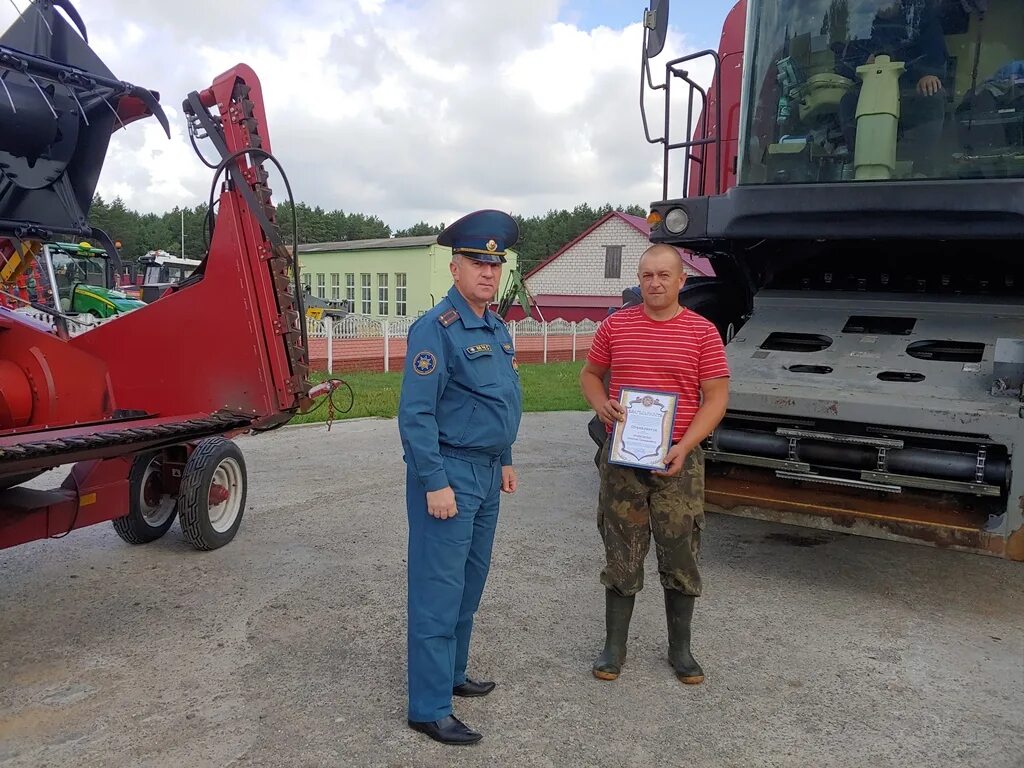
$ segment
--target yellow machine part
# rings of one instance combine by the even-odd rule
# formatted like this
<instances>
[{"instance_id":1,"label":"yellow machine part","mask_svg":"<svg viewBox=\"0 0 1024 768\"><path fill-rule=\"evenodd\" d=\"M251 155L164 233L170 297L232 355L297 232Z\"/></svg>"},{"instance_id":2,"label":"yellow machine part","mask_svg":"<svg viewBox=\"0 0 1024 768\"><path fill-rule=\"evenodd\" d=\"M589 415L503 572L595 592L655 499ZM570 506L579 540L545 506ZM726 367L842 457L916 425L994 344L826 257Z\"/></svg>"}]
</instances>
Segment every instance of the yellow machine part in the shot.
<instances>
[{"instance_id":1,"label":"yellow machine part","mask_svg":"<svg viewBox=\"0 0 1024 768\"><path fill-rule=\"evenodd\" d=\"M900 116L899 78L907 68L904 62L892 61L885 55L880 55L871 63L857 67L857 74L861 77L863 84L856 111L857 133L854 162L856 180L881 180L893 178L896 171L897 130Z\"/></svg>"},{"instance_id":2,"label":"yellow machine part","mask_svg":"<svg viewBox=\"0 0 1024 768\"><path fill-rule=\"evenodd\" d=\"M31 265L35 258L41 250L42 244L38 241L23 241L16 243L8 239L0 239L0 283L7 285L14 283Z\"/></svg>"}]
</instances>

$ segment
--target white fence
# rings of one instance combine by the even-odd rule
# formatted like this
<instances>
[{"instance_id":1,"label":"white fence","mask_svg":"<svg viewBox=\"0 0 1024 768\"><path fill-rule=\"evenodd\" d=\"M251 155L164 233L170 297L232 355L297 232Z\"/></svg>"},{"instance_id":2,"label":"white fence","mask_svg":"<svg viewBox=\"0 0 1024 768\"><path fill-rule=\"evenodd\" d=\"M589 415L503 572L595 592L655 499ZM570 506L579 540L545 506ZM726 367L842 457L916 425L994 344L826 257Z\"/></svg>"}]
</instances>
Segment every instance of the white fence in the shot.
<instances>
[{"instance_id":1,"label":"white fence","mask_svg":"<svg viewBox=\"0 0 1024 768\"><path fill-rule=\"evenodd\" d=\"M383 319L351 314L341 319L326 317L318 321L307 320L308 335L311 340L325 340L327 371L333 373L335 360L344 361L347 355L358 355L361 359L370 354L383 363L383 371L390 370L392 358L405 356L405 342L410 327L417 318ZM529 318L521 321L512 321L507 324L512 339L517 348L517 356L530 358L538 362L548 362L550 357L574 361L589 348L589 339L596 331L599 323L589 320L574 322L560 320L541 322ZM374 346L373 352L368 352L368 346L357 342L382 342L382 348ZM581 336L587 340L585 345L580 343Z\"/></svg>"},{"instance_id":2,"label":"white fence","mask_svg":"<svg viewBox=\"0 0 1024 768\"><path fill-rule=\"evenodd\" d=\"M69 336L76 336L86 332L98 326L116 319L117 315L106 318L98 318L87 313L83 313L67 317L67 328ZM55 314L28 307L13 310L17 314L28 317L49 328L50 331L56 333Z\"/></svg>"}]
</instances>

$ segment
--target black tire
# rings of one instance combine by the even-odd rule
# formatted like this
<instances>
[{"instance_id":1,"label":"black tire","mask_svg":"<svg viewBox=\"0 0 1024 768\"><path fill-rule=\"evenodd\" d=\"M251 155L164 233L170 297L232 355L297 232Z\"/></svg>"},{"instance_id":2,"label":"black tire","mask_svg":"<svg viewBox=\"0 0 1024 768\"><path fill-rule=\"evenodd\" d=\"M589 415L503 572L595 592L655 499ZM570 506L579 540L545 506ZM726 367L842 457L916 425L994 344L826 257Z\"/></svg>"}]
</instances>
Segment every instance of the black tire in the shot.
<instances>
[{"instance_id":1,"label":"black tire","mask_svg":"<svg viewBox=\"0 0 1024 768\"><path fill-rule=\"evenodd\" d=\"M743 324L744 321L741 308L735 299L727 296L721 286L701 286L702 290L689 292L684 291L680 296L680 304L692 310L714 324L724 342L728 343Z\"/></svg>"},{"instance_id":2,"label":"black tire","mask_svg":"<svg viewBox=\"0 0 1024 768\"><path fill-rule=\"evenodd\" d=\"M166 533L174 522L175 510L173 500L160 498L154 496L159 489L152 488L153 473L160 471L160 452L149 452L136 456L129 475L129 514L112 521L112 525L120 538L127 543L135 545L145 544L160 538ZM164 507L169 504L169 509Z\"/></svg>"},{"instance_id":3,"label":"black tire","mask_svg":"<svg viewBox=\"0 0 1024 768\"><path fill-rule=\"evenodd\" d=\"M197 550L208 551L224 546L234 538L241 523L245 507L247 484L246 466L242 453L235 443L222 437L214 437L201 441L189 458L183 471L177 507L180 526L186 540ZM210 495L215 476L229 494L228 500L210 507Z\"/></svg>"},{"instance_id":4,"label":"black tire","mask_svg":"<svg viewBox=\"0 0 1024 768\"><path fill-rule=\"evenodd\" d=\"M728 343L745 323L747 312L742 296L732 284L721 279L708 277L689 277L679 296L679 304L704 317L714 325L725 343ZM639 289L635 287L623 292L623 307L638 304L642 301Z\"/></svg>"}]
</instances>

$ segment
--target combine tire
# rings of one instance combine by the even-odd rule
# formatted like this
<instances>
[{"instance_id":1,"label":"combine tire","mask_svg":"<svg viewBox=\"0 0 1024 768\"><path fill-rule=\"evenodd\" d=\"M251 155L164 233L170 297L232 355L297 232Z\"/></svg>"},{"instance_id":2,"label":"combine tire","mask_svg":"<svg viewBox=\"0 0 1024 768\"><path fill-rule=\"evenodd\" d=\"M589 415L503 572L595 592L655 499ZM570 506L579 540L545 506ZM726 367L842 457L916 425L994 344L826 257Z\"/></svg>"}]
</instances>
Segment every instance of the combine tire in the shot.
<instances>
[{"instance_id":1,"label":"combine tire","mask_svg":"<svg viewBox=\"0 0 1024 768\"><path fill-rule=\"evenodd\" d=\"M214 437L201 441L190 457L183 471L177 508L181 529L188 542L197 549L207 551L222 547L233 539L241 523L246 500L247 481L246 466L240 449L232 442L222 437Z\"/></svg>"},{"instance_id":2,"label":"combine tire","mask_svg":"<svg viewBox=\"0 0 1024 768\"><path fill-rule=\"evenodd\" d=\"M137 456L132 465L129 478L129 514L112 521L113 527L121 539L130 544L138 545L153 541L163 536L172 525L175 515L175 501L173 497L163 493L161 482L161 465L159 452L148 452Z\"/></svg>"}]
</instances>

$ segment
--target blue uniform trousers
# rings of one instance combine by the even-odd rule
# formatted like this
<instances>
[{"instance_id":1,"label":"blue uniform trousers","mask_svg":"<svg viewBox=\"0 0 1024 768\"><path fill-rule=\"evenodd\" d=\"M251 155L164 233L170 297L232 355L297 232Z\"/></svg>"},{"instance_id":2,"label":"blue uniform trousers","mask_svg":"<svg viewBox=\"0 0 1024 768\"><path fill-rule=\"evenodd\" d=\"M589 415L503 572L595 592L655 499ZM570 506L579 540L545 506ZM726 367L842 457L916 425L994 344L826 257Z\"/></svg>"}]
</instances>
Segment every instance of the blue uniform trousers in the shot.
<instances>
[{"instance_id":1,"label":"blue uniform trousers","mask_svg":"<svg viewBox=\"0 0 1024 768\"><path fill-rule=\"evenodd\" d=\"M474 455L473 461L444 455L444 469L455 494L458 513L454 518L440 520L427 514L425 489L411 469L407 471L408 555L408 675L409 695L408 720L423 722L442 719L452 713L452 687L464 683L474 615L478 607L488 572L498 515L502 465L497 456L490 462Z\"/></svg>"}]
</instances>

